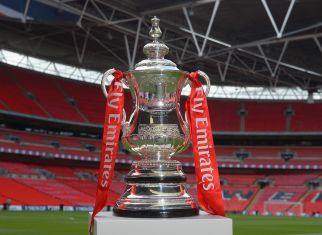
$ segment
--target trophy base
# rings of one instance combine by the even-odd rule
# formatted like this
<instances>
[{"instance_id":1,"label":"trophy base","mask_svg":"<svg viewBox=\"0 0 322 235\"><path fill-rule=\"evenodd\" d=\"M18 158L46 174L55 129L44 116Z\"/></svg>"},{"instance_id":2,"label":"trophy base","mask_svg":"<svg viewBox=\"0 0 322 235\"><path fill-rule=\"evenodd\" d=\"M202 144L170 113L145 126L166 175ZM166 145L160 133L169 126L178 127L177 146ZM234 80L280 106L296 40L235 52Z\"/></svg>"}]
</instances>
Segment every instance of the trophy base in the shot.
<instances>
[{"instance_id":1,"label":"trophy base","mask_svg":"<svg viewBox=\"0 0 322 235\"><path fill-rule=\"evenodd\" d=\"M182 171L181 163L177 161L167 160L162 161L139 161L132 164L131 170L126 178L127 186L125 191L121 197L118 200L113 209L115 216L125 217L148 218L164 218L183 217L196 216L200 213L194 200L187 192L185 186L186 177Z\"/></svg>"},{"instance_id":2,"label":"trophy base","mask_svg":"<svg viewBox=\"0 0 322 235\"><path fill-rule=\"evenodd\" d=\"M113 213L115 216L124 217L146 218L165 218L186 217L195 216L199 215L199 209L195 208L184 209L180 209L160 210L125 210L113 208Z\"/></svg>"},{"instance_id":3,"label":"trophy base","mask_svg":"<svg viewBox=\"0 0 322 235\"><path fill-rule=\"evenodd\" d=\"M113 215L112 212L101 212L95 216L93 227L93 235L112 235L110 234L125 235L136 234L135 231L139 230L138 235L154 235L181 234L185 235L208 234L229 235L233 235L233 223L232 219L219 216L210 215L201 211L199 216L191 217L174 218L168 219L167 218L161 219L137 218L118 217ZM92 213L89 213L89 220L91 219Z\"/></svg>"}]
</instances>

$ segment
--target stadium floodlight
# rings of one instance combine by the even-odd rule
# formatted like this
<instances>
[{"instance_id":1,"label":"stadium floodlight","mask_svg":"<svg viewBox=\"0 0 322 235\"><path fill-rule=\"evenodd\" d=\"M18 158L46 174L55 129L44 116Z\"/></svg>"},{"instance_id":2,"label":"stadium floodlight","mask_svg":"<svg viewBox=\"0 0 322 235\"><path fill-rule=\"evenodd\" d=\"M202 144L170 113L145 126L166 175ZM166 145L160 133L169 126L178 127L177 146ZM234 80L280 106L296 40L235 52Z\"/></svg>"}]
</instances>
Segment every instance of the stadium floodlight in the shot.
<instances>
[{"instance_id":1,"label":"stadium floodlight","mask_svg":"<svg viewBox=\"0 0 322 235\"><path fill-rule=\"evenodd\" d=\"M48 74L61 77L92 83L99 84L100 80L103 75L101 72L63 64L34 57L3 49L0 49L0 62ZM209 98L236 99L263 100L308 100L308 96L312 100L322 100L322 91L317 91L309 95L309 92L298 87L275 87L274 89L266 87L236 86L225 86L211 85L209 94L208 95ZM187 85L182 91L182 95L187 96L190 94L190 89ZM111 82L112 77L107 79Z\"/></svg>"}]
</instances>

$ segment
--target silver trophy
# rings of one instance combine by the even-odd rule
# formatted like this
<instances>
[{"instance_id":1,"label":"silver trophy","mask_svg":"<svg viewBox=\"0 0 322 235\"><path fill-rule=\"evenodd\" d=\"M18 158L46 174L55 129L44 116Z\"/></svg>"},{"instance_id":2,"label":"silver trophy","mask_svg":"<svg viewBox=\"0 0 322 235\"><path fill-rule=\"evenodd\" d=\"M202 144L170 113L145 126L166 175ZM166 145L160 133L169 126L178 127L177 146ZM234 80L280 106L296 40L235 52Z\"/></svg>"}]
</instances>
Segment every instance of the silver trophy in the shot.
<instances>
[{"instance_id":1,"label":"silver trophy","mask_svg":"<svg viewBox=\"0 0 322 235\"><path fill-rule=\"evenodd\" d=\"M189 125L180 108L180 97L182 89L189 84L188 75L190 73L178 69L175 63L164 58L170 49L158 40L162 33L159 27L159 19L155 17L152 20L152 27L149 34L154 40L143 47L144 53L148 58L138 63L133 71L124 72L123 84L129 87L134 103L134 110L127 122L124 114L122 143L127 150L140 156L140 160L133 162L131 169L126 178L127 185L125 191L118 200L113 209L115 216L134 217L177 217L198 215L199 211L195 200L187 193L185 185L186 177L182 170L182 164L176 160L172 160L172 157L188 148L190 142ZM111 69L106 72L102 80L102 90L107 96L106 87L108 79L115 70ZM205 94L209 93L210 83L208 76L199 70L199 74L203 77L207 84Z\"/></svg>"}]
</instances>

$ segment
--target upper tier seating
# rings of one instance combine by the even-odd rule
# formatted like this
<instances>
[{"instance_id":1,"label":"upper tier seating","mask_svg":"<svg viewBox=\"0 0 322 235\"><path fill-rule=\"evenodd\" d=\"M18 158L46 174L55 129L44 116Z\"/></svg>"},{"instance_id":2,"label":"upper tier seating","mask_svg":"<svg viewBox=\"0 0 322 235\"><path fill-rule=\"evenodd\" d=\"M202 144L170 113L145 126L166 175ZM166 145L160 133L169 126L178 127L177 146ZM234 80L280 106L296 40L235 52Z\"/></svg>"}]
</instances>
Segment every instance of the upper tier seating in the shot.
<instances>
[{"instance_id":1,"label":"upper tier seating","mask_svg":"<svg viewBox=\"0 0 322 235\"><path fill-rule=\"evenodd\" d=\"M0 70L1 85L0 88L0 109L33 115L82 122L103 123L105 106L105 99L98 85L86 83L56 77L5 65L1 65ZM239 114L243 107L245 111L245 124L244 131L255 132L283 132L287 130L288 125L291 131L301 131L322 132L322 103L310 104L295 102L267 102L220 100L209 99L208 101L213 131L240 131L242 126L241 118ZM129 92L126 92L125 99L129 102L125 102L125 108L129 116L133 107ZM293 115L291 115L289 125L286 124L287 119L285 113L288 108L291 108Z\"/></svg>"},{"instance_id":2,"label":"upper tier seating","mask_svg":"<svg viewBox=\"0 0 322 235\"><path fill-rule=\"evenodd\" d=\"M292 118L291 132L292 131L310 131L314 132L321 131L322 129L322 104L320 103L311 104L299 103L293 103L292 106L294 110L294 114Z\"/></svg>"},{"instance_id":3,"label":"upper tier seating","mask_svg":"<svg viewBox=\"0 0 322 235\"><path fill-rule=\"evenodd\" d=\"M275 103L261 102L247 102L245 106L247 111L245 127L246 131L267 132L275 132L273 131L280 132L285 131L285 119L284 112L287 107L287 103L279 103L273 102Z\"/></svg>"},{"instance_id":4,"label":"upper tier seating","mask_svg":"<svg viewBox=\"0 0 322 235\"><path fill-rule=\"evenodd\" d=\"M59 90L54 79L44 79L44 76L38 73L30 73L26 74L25 71L13 69L10 70L10 75L14 77L19 84L28 91L32 93L32 94L46 111L48 116L55 118L68 120L72 120L80 122L86 122L86 119L83 119L73 106L66 100L70 97L65 97L63 93Z\"/></svg>"},{"instance_id":5,"label":"upper tier seating","mask_svg":"<svg viewBox=\"0 0 322 235\"><path fill-rule=\"evenodd\" d=\"M97 85L87 84L85 85L81 83L77 83L70 81L63 80L59 80L59 83L68 95L72 97L76 100L78 105L80 109L84 114L90 122L97 123L103 123L104 119L105 101L104 97L101 91Z\"/></svg>"},{"instance_id":6,"label":"upper tier seating","mask_svg":"<svg viewBox=\"0 0 322 235\"><path fill-rule=\"evenodd\" d=\"M0 67L0 76L1 80L0 93L0 100L4 103L6 104L6 110L18 112L37 116L44 116L46 117L47 115L31 98L27 96L27 91L24 90L16 84L14 80L8 76L6 69L2 67Z\"/></svg>"},{"instance_id":7,"label":"upper tier seating","mask_svg":"<svg viewBox=\"0 0 322 235\"><path fill-rule=\"evenodd\" d=\"M208 103L212 129L216 131L240 131L240 118L238 112L240 107L240 103L236 101L210 100L209 99Z\"/></svg>"}]
</instances>

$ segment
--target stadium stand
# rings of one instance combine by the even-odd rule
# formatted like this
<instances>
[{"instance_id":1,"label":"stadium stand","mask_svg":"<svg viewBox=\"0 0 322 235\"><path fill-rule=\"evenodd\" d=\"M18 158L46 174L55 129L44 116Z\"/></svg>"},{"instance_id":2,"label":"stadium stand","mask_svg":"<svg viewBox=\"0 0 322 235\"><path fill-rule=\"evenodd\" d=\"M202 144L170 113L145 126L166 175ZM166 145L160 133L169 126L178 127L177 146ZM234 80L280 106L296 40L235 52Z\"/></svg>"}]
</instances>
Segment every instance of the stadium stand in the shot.
<instances>
[{"instance_id":1,"label":"stadium stand","mask_svg":"<svg viewBox=\"0 0 322 235\"><path fill-rule=\"evenodd\" d=\"M240 185L236 187L225 187L225 186L222 188L223 192L223 197L224 201L225 209L228 212L240 212L245 210L247 206L252 200L256 194L256 193L258 189L257 187L245 187L245 183L244 182L242 186Z\"/></svg>"},{"instance_id":2,"label":"stadium stand","mask_svg":"<svg viewBox=\"0 0 322 235\"><path fill-rule=\"evenodd\" d=\"M8 66L2 66L0 69L0 75L2 79L2 84L0 92L0 109L38 116L88 123L88 122L101 124L103 122L105 102L104 97L100 92L100 88L96 85L54 77L18 68L12 68ZM322 126L320 120L322 113L322 104L318 103L314 104L310 104L291 102L262 102L215 100L209 100L209 108L212 118L212 126L215 131L230 131L237 132L241 131L256 132L283 132L288 131L301 132L311 132L322 131ZM288 106L292 107L293 113L290 120L290 130L287 129L286 112ZM130 114L131 106L131 102L125 102L125 108ZM245 110L245 124L243 124L241 110ZM129 93L126 93L126 100L131 100ZM313 111L310 115L305 115Z\"/></svg>"},{"instance_id":3,"label":"stadium stand","mask_svg":"<svg viewBox=\"0 0 322 235\"><path fill-rule=\"evenodd\" d=\"M33 205L84 205L89 206L93 205L96 191L96 179L94 175L92 179L81 179L78 173L86 173L93 174L93 169L74 169L67 167L51 166L47 166L7 162L0 162L0 170L4 170L0 179L1 190L0 193L2 203L9 198L12 200L12 204ZM116 184L110 192L110 196L107 205L114 205L121 192L125 189L123 183ZM119 188L118 193L113 191L114 188ZM25 192L26 196L16 192Z\"/></svg>"},{"instance_id":4,"label":"stadium stand","mask_svg":"<svg viewBox=\"0 0 322 235\"><path fill-rule=\"evenodd\" d=\"M276 144L256 144L256 137L252 142L243 144L230 139L228 144L224 142L216 145L218 164L221 169L231 171L222 173L223 195L226 211L239 213L245 211L263 213L314 213L322 211L322 194L320 186L309 186L311 181L321 182L321 173L307 171L297 174L296 170L315 170L322 169L322 146L316 145L280 144L277 140ZM103 124L105 100L97 85L90 84L49 76L43 74L6 66L0 66L1 84L0 88L0 112L15 112L63 122L70 121L82 124ZM70 167L58 165L42 165L38 163L25 163L0 161L0 204L10 199L12 205L54 205L77 206L93 206L96 190L96 169L78 166ZM289 101L281 102L264 102L221 100L208 100L213 129L217 132L234 137L239 134L266 133L287 134L322 132L322 128L320 124L322 104L307 104ZM100 133L93 137L81 137L73 132L65 134L58 131L36 130L2 125L0 129L0 156L17 156L19 160L26 160L25 156L55 159L60 160L79 161L98 162L101 142L99 138ZM107 205L112 206L125 188L124 177L131 162L138 157L127 154L123 154L121 147L116 162L119 168L114 177ZM191 146L187 151L173 158L181 161L190 172L194 163ZM196 198L195 174L189 173L187 177L187 189ZM294 157L286 162L281 158L281 154L286 151L294 153ZM264 170L288 169L285 173L265 171ZM236 158L239 152L247 153L247 158ZM131 102L125 102L127 113L132 109ZM126 92L126 99L131 101L130 94ZM264 187L261 182L269 182ZM237 169L239 174L231 173ZM312 115L303 115L310 111ZM16 193L23 191L24 195Z\"/></svg>"},{"instance_id":5,"label":"stadium stand","mask_svg":"<svg viewBox=\"0 0 322 235\"><path fill-rule=\"evenodd\" d=\"M307 181L315 179L319 176L317 175L306 174L304 175L300 174L294 175L296 174L288 174L286 175L275 175L269 176L269 180L270 178L274 183L275 186L304 186Z\"/></svg>"},{"instance_id":6,"label":"stadium stand","mask_svg":"<svg viewBox=\"0 0 322 235\"><path fill-rule=\"evenodd\" d=\"M96 190L96 170L91 168L76 168L61 166L52 166L36 164L29 164L8 162L2 161L0 165L0 202L3 203L9 198L12 205L49 205L82 206L92 206L94 201ZM301 213L299 212L311 213L322 212L322 191L319 189L314 189L304 186L309 180L317 180L322 176L310 174L290 175L273 174L267 175L242 175L222 174L223 186L223 195L226 211L236 213L244 211L256 211L259 213L274 213L285 212ZM119 196L125 189L125 184L120 180L124 177L125 171L117 171L115 175L111 188L107 205L113 205ZM188 191L196 198L196 187L194 174L187 174ZM265 178L271 182L270 186L262 188L257 181ZM16 193L23 191L24 194Z\"/></svg>"},{"instance_id":7,"label":"stadium stand","mask_svg":"<svg viewBox=\"0 0 322 235\"><path fill-rule=\"evenodd\" d=\"M94 198L87 195L70 187L55 180L46 180L26 179L18 179L18 182L22 184L26 185L44 194L50 195L66 202L69 204L84 205L93 205L94 201Z\"/></svg>"},{"instance_id":8,"label":"stadium stand","mask_svg":"<svg viewBox=\"0 0 322 235\"><path fill-rule=\"evenodd\" d=\"M34 188L27 184L21 184L21 182L13 179L0 177L0 193L3 198L10 198L12 204L33 205L54 205L67 204L65 203L67 202L60 198L55 198L53 194L47 194ZM25 179L19 179L22 181ZM23 195L22 193L18 192L23 192ZM28 180L31 181L33 180Z\"/></svg>"},{"instance_id":9,"label":"stadium stand","mask_svg":"<svg viewBox=\"0 0 322 235\"><path fill-rule=\"evenodd\" d=\"M97 123L103 123L104 112L105 102L104 96L98 93L97 92L98 87L94 85L85 86L81 84L80 84L75 87L75 83L70 81L68 81L60 80L59 82L60 86L64 89L65 92L76 100L79 108L82 112L87 117L90 122ZM83 95L85 94L90 94L88 95Z\"/></svg>"},{"instance_id":10,"label":"stadium stand","mask_svg":"<svg viewBox=\"0 0 322 235\"><path fill-rule=\"evenodd\" d=\"M2 67L0 67L1 80L0 93L0 98L2 102L0 103L6 104L5 106L7 110L38 116L47 116L47 115L33 100L29 95L28 97L27 91L24 90L20 87L9 77L7 73L6 68Z\"/></svg>"},{"instance_id":11,"label":"stadium stand","mask_svg":"<svg viewBox=\"0 0 322 235\"><path fill-rule=\"evenodd\" d=\"M224 175L222 178L226 179L227 185L234 186L232 185L242 186L240 185L253 186L256 182L257 180L262 178L265 176L261 175Z\"/></svg>"},{"instance_id":12,"label":"stadium stand","mask_svg":"<svg viewBox=\"0 0 322 235\"><path fill-rule=\"evenodd\" d=\"M209 102L208 100L209 108L209 112L211 116L211 121L212 129L216 131L240 131L240 119L239 114L240 104L239 102L218 100L218 101L213 102L215 101L210 100Z\"/></svg>"},{"instance_id":13,"label":"stadium stand","mask_svg":"<svg viewBox=\"0 0 322 235\"><path fill-rule=\"evenodd\" d=\"M245 131L255 132L253 131L260 132L282 132L286 130L286 126L285 124L286 120L284 114L287 107L287 103L281 103L273 102L275 103L270 103L258 102L260 103L252 102L246 102L245 107L247 111L245 127ZM265 123L265 125L262 124Z\"/></svg>"},{"instance_id":14,"label":"stadium stand","mask_svg":"<svg viewBox=\"0 0 322 235\"><path fill-rule=\"evenodd\" d=\"M62 136L55 134L39 133L28 131L17 130L5 128L0 128L0 152L22 155L31 155L41 157L51 157L64 159L68 159L92 161L98 159L100 150L100 140L96 139L75 137L71 136ZM216 145L216 151L219 163L229 166L230 164L248 166L254 165L257 167L264 165L268 167L273 167L276 165L280 167L285 166L285 161L280 156L282 151L288 150L294 152L295 157L287 162L290 165L299 165L303 168L307 166L313 167L321 165L322 148L314 146L310 147L289 147L285 148L281 147L237 146L226 146ZM193 165L192 150L190 147L186 152L181 155L174 157L185 164ZM118 158L118 162L129 163L137 157L120 152ZM243 150L249 153L249 157L241 161L236 156L236 152ZM91 146L90 150L87 146Z\"/></svg>"},{"instance_id":15,"label":"stadium stand","mask_svg":"<svg viewBox=\"0 0 322 235\"><path fill-rule=\"evenodd\" d=\"M322 122L321 124L322 110L321 103L310 104L298 103L294 103L296 104L292 104L292 106L294 110L294 115L292 119L291 131L302 131L307 132L305 131L310 131L314 132L322 130Z\"/></svg>"},{"instance_id":16,"label":"stadium stand","mask_svg":"<svg viewBox=\"0 0 322 235\"><path fill-rule=\"evenodd\" d=\"M264 188L261 194L258 198L256 202L254 204L250 209L255 211L262 212L268 211L273 213L278 212L285 212L292 206L288 203L294 203L298 201L301 197L308 189L304 186L293 187L285 186L271 186ZM266 205L264 204L267 203Z\"/></svg>"},{"instance_id":17,"label":"stadium stand","mask_svg":"<svg viewBox=\"0 0 322 235\"><path fill-rule=\"evenodd\" d=\"M44 79L44 76L36 73L32 73L26 74L25 72L18 70L14 69L10 70L12 78L14 77L21 87L22 87L33 95L42 108L46 113L50 117L61 119L78 121L81 122L86 122L86 119L83 119L72 105L68 101L68 97L65 97L61 91L55 86L54 80L50 79ZM63 110L68 110L68 112L63 112Z\"/></svg>"},{"instance_id":18,"label":"stadium stand","mask_svg":"<svg viewBox=\"0 0 322 235\"><path fill-rule=\"evenodd\" d=\"M304 211L307 213L322 213L322 190L313 190L309 192L309 193L305 198L303 201L304 207Z\"/></svg>"},{"instance_id":19,"label":"stadium stand","mask_svg":"<svg viewBox=\"0 0 322 235\"><path fill-rule=\"evenodd\" d=\"M39 174L31 169L31 168L23 164L11 162L0 162L0 168L6 170L7 173L10 173L18 175L39 176Z\"/></svg>"}]
</instances>

